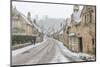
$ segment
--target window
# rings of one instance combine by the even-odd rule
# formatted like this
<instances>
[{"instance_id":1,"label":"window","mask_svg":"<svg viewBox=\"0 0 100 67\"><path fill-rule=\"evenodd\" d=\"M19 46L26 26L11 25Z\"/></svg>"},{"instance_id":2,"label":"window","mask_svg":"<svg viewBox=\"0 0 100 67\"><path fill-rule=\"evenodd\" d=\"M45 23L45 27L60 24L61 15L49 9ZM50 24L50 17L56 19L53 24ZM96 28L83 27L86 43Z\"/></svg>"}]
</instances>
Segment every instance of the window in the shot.
<instances>
[{"instance_id":1,"label":"window","mask_svg":"<svg viewBox=\"0 0 100 67\"><path fill-rule=\"evenodd\" d=\"M69 34L69 31L66 31L67 34Z\"/></svg>"},{"instance_id":2,"label":"window","mask_svg":"<svg viewBox=\"0 0 100 67\"><path fill-rule=\"evenodd\" d=\"M92 39L92 44L94 47L95 44L94 39Z\"/></svg>"},{"instance_id":3,"label":"window","mask_svg":"<svg viewBox=\"0 0 100 67\"><path fill-rule=\"evenodd\" d=\"M86 23L86 14L85 16L85 25Z\"/></svg>"},{"instance_id":4,"label":"window","mask_svg":"<svg viewBox=\"0 0 100 67\"><path fill-rule=\"evenodd\" d=\"M90 13L90 23L92 23L92 13Z\"/></svg>"}]
</instances>

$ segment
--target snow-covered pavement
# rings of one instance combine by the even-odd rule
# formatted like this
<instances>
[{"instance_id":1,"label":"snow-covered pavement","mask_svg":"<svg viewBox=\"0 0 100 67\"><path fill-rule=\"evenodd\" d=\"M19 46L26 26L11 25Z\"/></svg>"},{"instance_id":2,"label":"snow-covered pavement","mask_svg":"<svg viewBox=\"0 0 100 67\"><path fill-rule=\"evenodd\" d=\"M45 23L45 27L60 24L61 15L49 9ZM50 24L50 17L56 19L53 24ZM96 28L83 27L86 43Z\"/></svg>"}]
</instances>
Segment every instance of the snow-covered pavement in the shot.
<instances>
[{"instance_id":1,"label":"snow-covered pavement","mask_svg":"<svg viewBox=\"0 0 100 67\"><path fill-rule=\"evenodd\" d=\"M12 56L16 56L16 55L24 52L29 50L30 49L34 47L38 47L36 46L40 45L46 41L46 39L42 42L34 44L36 45L33 44L19 49L15 50L12 51Z\"/></svg>"},{"instance_id":2,"label":"snow-covered pavement","mask_svg":"<svg viewBox=\"0 0 100 67\"><path fill-rule=\"evenodd\" d=\"M64 56L70 59L70 61L83 61L80 57L78 53L75 53L71 51L66 47L64 46L62 42L59 41L54 39L57 44L56 44L59 49L63 55Z\"/></svg>"},{"instance_id":3,"label":"snow-covered pavement","mask_svg":"<svg viewBox=\"0 0 100 67\"><path fill-rule=\"evenodd\" d=\"M64 46L62 42L59 41L54 39L58 44L56 44L59 48L60 49L62 54L66 57L70 59L70 61L74 62L75 61L86 61L95 60L95 56L94 55L90 55L85 53L80 53L82 52L76 53L71 51L66 47Z\"/></svg>"}]
</instances>

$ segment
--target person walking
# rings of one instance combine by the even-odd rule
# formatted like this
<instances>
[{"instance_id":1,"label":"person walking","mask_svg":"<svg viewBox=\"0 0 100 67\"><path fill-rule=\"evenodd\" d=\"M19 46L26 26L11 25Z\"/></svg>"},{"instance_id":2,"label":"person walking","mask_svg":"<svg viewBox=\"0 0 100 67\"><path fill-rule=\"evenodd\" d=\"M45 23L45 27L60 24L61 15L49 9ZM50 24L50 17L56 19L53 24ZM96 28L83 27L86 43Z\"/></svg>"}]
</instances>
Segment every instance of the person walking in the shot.
<instances>
[{"instance_id":1,"label":"person walking","mask_svg":"<svg viewBox=\"0 0 100 67\"><path fill-rule=\"evenodd\" d=\"M35 37L34 35L33 40L34 46L36 42L36 35Z\"/></svg>"}]
</instances>

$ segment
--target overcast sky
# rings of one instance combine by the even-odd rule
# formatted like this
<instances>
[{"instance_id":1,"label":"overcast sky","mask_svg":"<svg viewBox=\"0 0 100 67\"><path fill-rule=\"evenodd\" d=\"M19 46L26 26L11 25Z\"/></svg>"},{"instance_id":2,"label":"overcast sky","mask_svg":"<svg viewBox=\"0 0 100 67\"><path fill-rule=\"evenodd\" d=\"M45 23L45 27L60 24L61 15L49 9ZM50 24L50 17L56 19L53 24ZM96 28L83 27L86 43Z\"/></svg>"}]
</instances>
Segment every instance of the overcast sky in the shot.
<instances>
[{"instance_id":1,"label":"overcast sky","mask_svg":"<svg viewBox=\"0 0 100 67\"><path fill-rule=\"evenodd\" d=\"M53 4L48 4L44 3L46 4L42 3L37 3L23 2L12 2L13 7L15 7L16 5L17 10L24 14L25 15L27 15L28 12L30 12L33 19L37 14L39 17L40 18L46 16L53 18L65 18L70 17L71 13L72 15L73 9L73 5L67 5Z\"/></svg>"}]
</instances>

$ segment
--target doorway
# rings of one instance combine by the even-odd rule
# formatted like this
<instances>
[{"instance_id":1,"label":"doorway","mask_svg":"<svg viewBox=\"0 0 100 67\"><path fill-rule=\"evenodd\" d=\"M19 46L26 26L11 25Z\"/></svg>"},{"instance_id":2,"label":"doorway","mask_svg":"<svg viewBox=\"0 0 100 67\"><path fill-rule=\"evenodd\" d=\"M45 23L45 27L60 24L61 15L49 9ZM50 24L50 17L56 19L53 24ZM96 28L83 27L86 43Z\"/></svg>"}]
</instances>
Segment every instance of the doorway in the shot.
<instances>
[{"instance_id":1,"label":"doorway","mask_svg":"<svg viewBox=\"0 0 100 67\"><path fill-rule=\"evenodd\" d=\"M83 48L82 37L79 37L79 44L80 52L83 52Z\"/></svg>"}]
</instances>

